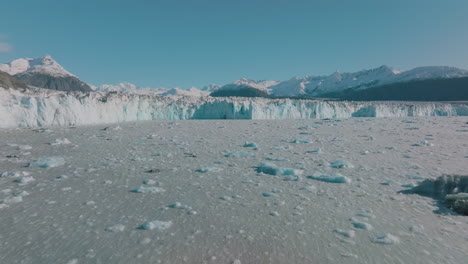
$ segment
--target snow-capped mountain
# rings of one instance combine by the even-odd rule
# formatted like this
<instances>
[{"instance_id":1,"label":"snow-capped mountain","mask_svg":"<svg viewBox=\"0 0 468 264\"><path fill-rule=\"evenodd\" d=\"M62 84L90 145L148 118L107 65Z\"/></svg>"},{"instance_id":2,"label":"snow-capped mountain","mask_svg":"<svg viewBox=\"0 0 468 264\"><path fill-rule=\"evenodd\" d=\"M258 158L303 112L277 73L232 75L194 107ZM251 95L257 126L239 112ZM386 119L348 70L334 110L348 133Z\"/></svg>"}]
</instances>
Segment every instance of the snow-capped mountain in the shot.
<instances>
[{"instance_id":1,"label":"snow-capped mountain","mask_svg":"<svg viewBox=\"0 0 468 264\"><path fill-rule=\"evenodd\" d=\"M55 90L72 91L78 91L87 92L92 91L91 87L66 70L50 56L48 55L41 58L32 59L28 58L17 59L4 64L0 64L0 71L3 71L23 81L30 86Z\"/></svg>"},{"instance_id":2,"label":"snow-capped mountain","mask_svg":"<svg viewBox=\"0 0 468 264\"><path fill-rule=\"evenodd\" d=\"M77 77L72 74L66 70L59 64L50 56L46 55L45 57L39 58L31 59L33 58L20 58L4 64L0 64L0 71L4 71L11 75L14 75L30 73L37 73L44 74L56 77Z\"/></svg>"},{"instance_id":3,"label":"snow-capped mountain","mask_svg":"<svg viewBox=\"0 0 468 264\"><path fill-rule=\"evenodd\" d=\"M455 78L468 77L468 71L452 67L447 67L443 66L439 67L421 67L406 71L397 71L385 65L374 69L360 71L352 73L344 73L336 72L327 76L308 76L301 78L295 77L285 81L265 81L259 82L246 79L241 79L231 84L226 85L220 88L223 90L245 89L245 86L268 92L270 96L277 97L319 96L325 94L343 91L349 89L360 90L379 86L392 83L406 82L415 80L436 79Z\"/></svg>"}]
</instances>

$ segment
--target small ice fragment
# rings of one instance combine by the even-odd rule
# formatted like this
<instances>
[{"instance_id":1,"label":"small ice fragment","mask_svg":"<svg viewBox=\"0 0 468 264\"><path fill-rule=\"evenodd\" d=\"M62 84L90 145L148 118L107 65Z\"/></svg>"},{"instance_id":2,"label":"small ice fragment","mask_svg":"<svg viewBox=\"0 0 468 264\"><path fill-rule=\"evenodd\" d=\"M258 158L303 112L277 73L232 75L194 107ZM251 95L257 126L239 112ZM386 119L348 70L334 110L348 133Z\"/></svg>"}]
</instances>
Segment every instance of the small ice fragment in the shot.
<instances>
[{"instance_id":1,"label":"small ice fragment","mask_svg":"<svg viewBox=\"0 0 468 264\"><path fill-rule=\"evenodd\" d=\"M338 173L336 174L329 174L315 173L311 176L307 176L307 178L325 182L334 183L350 183L351 181L351 179Z\"/></svg>"},{"instance_id":2,"label":"small ice fragment","mask_svg":"<svg viewBox=\"0 0 468 264\"><path fill-rule=\"evenodd\" d=\"M27 177L23 177L15 179L14 182L22 184L26 184L31 182L35 180L32 176L25 176Z\"/></svg>"},{"instance_id":3,"label":"small ice fragment","mask_svg":"<svg viewBox=\"0 0 468 264\"><path fill-rule=\"evenodd\" d=\"M340 229L335 229L335 232L347 238L353 238L355 235L355 231L353 230L348 230L348 231Z\"/></svg>"},{"instance_id":4,"label":"small ice fragment","mask_svg":"<svg viewBox=\"0 0 468 264\"><path fill-rule=\"evenodd\" d=\"M196 170L196 172L202 173L217 172L221 171L222 169L223 168L215 167L208 167L204 168L201 168Z\"/></svg>"},{"instance_id":5,"label":"small ice fragment","mask_svg":"<svg viewBox=\"0 0 468 264\"><path fill-rule=\"evenodd\" d=\"M18 149L21 150L30 150L33 148L31 146L27 145L22 145L18 146Z\"/></svg>"},{"instance_id":6,"label":"small ice fragment","mask_svg":"<svg viewBox=\"0 0 468 264\"><path fill-rule=\"evenodd\" d=\"M125 226L121 224L118 224L105 228L105 231L112 232L123 232L125 230Z\"/></svg>"},{"instance_id":7,"label":"small ice fragment","mask_svg":"<svg viewBox=\"0 0 468 264\"><path fill-rule=\"evenodd\" d=\"M373 239L373 242L379 244L397 244L400 242L399 238L390 234L386 234L382 236L379 236Z\"/></svg>"},{"instance_id":8,"label":"small ice fragment","mask_svg":"<svg viewBox=\"0 0 468 264\"><path fill-rule=\"evenodd\" d=\"M300 176L303 172L304 171L296 169L279 167L273 163L265 162L264 163L260 163L260 164L257 169L257 172L259 172L272 175L289 175Z\"/></svg>"},{"instance_id":9,"label":"small ice fragment","mask_svg":"<svg viewBox=\"0 0 468 264\"><path fill-rule=\"evenodd\" d=\"M265 159L269 161L289 161L288 159L279 157L266 157Z\"/></svg>"},{"instance_id":10,"label":"small ice fragment","mask_svg":"<svg viewBox=\"0 0 468 264\"><path fill-rule=\"evenodd\" d=\"M71 144L71 142L66 138L62 138L64 139L56 139L54 143L50 143L50 145L56 146L54 145L60 145Z\"/></svg>"},{"instance_id":11,"label":"small ice fragment","mask_svg":"<svg viewBox=\"0 0 468 264\"><path fill-rule=\"evenodd\" d=\"M310 141L305 139L292 139L294 140L290 141L290 143L299 144L306 144L310 143Z\"/></svg>"},{"instance_id":12,"label":"small ice fragment","mask_svg":"<svg viewBox=\"0 0 468 264\"><path fill-rule=\"evenodd\" d=\"M176 209L184 209L191 210L192 208L190 206L181 204L180 202L176 202L176 203L168 205L167 207L169 208Z\"/></svg>"},{"instance_id":13,"label":"small ice fragment","mask_svg":"<svg viewBox=\"0 0 468 264\"><path fill-rule=\"evenodd\" d=\"M337 161L330 162L330 167L335 168L353 168L354 166L350 163L346 161L342 160L335 160Z\"/></svg>"},{"instance_id":14,"label":"small ice fragment","mask_svg":"<svg viewBox=\"0 0 468 264\"><path fill-rule=\"evenodd\" d=\"M135 189L131 190L131 192L138 193L158 193L165 192L165 189L158 187L151 187L141 186Z\"/></svg>"},{"instance_id":15,"label":"small ice fragment","mask_svg":"<svg viewBox=\"0 0 468 264\"><path fill-rule=\"evenodd\" d=\"M143 182L145 185L152 185L156 184L156 181L155 181L151 179L148 179Z\"/></svg>"},{"instance_id":16,"label":"small ice fragment","mask_svg":"<svg viewBox=\"0 0 468 264\"><path fill-rule=\"evenodd\" d=\"M316 154L318 154L322 153L322 152L321 148L317 148L312 150L306 151L306 153Z\"/></svg>"},{"instance_id":17,"label":"small ice fragment","mask_svg":"<svg viewBox=\"0 0 468 264\"><path fill-rule=\"evenodd\" d=\"M231 152L223 156L226 157L243 158L248 158L255 157L255 155L254 154L242 151L233 151L235 152Z\"/></svg>"},{"instance_id":18,"label":"small ice fragment","mask_svg":"<svg viewBox=\"0 0 468 264\"><path fill-rule=\"evenodd\" d=\"M371 230L373 229L372 225L371 225L368 223L360 221L358 221L354 219L353 219L351 223L352 224L354 228L366 230Z\"/></svg>"},{"instance_id":19,"label":"small ice fragment","mask_svg":"<svg viewBox=\"0 0 468 264\"><path fill-rule=\"evenodd\" d=\"M140 229L147 230L164 230L170 228L172 225L172 221L165 221L153 220L155 221L150 221L145 223L139 227Z\"/></svg>"},{"instance_id":20,"label":"small ice fragment","mask_svg":"<svg viewBox=\"0 0 468 264\"><path fill-rule=\"evenodd\" d=\"M65 159L62 157L42 157L35 161L30 163L29 166L30 167L35 167L48 168L57 167L65 164Z\"/></svg>"},{"instance_id":21,"label":"small ice fragment","mask_svg":"<svg viewBox=\"0 0 468 264\"><path fill-rule=\"evenodd\" d=\"M247 142L242 146L244 147L248 147L257 148L258 147L256 143L252 142Z\"/></svg>"},{"instance_id":22,"label":"small ice fragment","mask_svg":"<svg viewBox=\"0 0 468 264\"><path fill-rule=\"evenodd\" d=\"M14 170L12 171L5 172L0 175L0 177L17 177L26 176L30 175L30 172Z\"/></svg>"}]
</instances>

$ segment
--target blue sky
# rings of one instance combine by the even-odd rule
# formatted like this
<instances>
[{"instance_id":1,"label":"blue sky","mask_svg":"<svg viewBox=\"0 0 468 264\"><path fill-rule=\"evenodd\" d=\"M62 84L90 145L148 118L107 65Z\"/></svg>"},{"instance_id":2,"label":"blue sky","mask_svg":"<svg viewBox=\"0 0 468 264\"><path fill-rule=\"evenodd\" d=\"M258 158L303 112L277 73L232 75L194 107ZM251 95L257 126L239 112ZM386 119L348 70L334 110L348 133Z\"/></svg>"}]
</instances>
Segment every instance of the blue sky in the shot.
<instances>
[{"instance_id":1,"label":"blue sky","mask_svg":"<svg viewBox=\"0 0 468 264\"><path fill-rule=\"evenodd\" d=\"M385 64L403 70L418 66L445 65L468 68L468 0L395 0L391 1L367 0L311 0L307 1L291 0L200 0L196 1L174 0L92 0L14 0L2 5L2 13L0 27L0 63L21 57L38 57L49 54L70 71L91 84L112 84L125 81L148 87L200 87L211 83L224 84L243 77L257 79L288 79L294 76L329 74L337 70L343 72L372 68Z\"/></svg>"}]
</instances>

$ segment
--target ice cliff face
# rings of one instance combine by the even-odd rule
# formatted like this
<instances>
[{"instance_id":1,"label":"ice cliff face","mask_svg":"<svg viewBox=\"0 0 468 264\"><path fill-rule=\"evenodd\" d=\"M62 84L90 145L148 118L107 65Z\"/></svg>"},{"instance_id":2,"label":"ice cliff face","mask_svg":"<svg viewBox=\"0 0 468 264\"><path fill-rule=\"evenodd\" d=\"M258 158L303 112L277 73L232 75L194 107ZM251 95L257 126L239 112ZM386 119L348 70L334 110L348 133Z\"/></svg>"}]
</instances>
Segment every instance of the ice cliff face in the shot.
<instances>
[{"instance_id":1,"label":"ice cliff face","mask_svg":"<svg viewBox=\"0 0 468 264\"><path fill-rule=\"evenodd\" d=\"M452 116L461 115L468 116L468 104L388 102L347 102L256 98L168 97L142 95L69 92L40 89L23 92L17 90L0 88L0 128L15 127L62 126L110 123L143 120L167 119L171 120L190 119L298 119L323 118L377 117L434 116Z\"/></svg>"}]
</instances>

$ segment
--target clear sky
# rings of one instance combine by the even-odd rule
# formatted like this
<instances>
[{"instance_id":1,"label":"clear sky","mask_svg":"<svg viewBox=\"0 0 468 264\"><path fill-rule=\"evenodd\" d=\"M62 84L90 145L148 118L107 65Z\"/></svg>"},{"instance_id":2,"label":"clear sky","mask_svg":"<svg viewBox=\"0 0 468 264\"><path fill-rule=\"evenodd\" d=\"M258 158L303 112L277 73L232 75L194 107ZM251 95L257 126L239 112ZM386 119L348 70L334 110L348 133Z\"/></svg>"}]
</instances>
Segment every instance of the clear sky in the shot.
<instances>
[{"instance_id":1,"label":"clear sky","mask_svg":"<svg viewBox=\"0 0 468 264\"><path fill-rule=\"evenodd\" d=\"M460 0L253 0L75 0L9 0L1 5L0 28L0 63L23 57L40 57L48 53L67 69L86 82L97 85L106 83L111 84L126 81L148 87L200 87L211 83L224 84L242 78L282 80L297 76L329 74L337 70L343 72L373 68L384 64L403 70L418 66L445 65L468 69L468 0Z\"/></svg>"}]
</instances>

